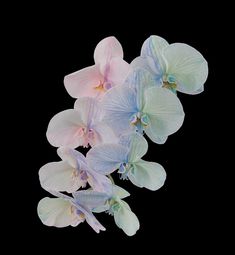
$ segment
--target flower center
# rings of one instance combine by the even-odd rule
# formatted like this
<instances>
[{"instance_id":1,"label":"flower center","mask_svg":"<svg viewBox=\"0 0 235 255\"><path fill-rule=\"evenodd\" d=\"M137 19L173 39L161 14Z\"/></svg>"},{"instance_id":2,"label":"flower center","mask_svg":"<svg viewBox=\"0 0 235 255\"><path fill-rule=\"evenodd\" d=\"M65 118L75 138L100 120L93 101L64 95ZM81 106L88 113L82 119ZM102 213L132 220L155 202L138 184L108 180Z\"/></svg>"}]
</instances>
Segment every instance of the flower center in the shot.
<instances>
[{"instance_id":1,"label":"flower center","mask_svg":"<svg viewBox=\"0 0 235 255\"><path fill-rule=\"evenodd\" d=\"M129 163L122 163L119 168L118 173L119 173L121 174L120 179L124 180L128 180L128 174L131 169L132 169L132 165Z\"/></svg>"},{"instance_id":2,"label":"flower center","mask_svg":"<svg viewBox=\"0 0 235 255\"><path fill-rule=\"evenodd\" d=\"M136 126L138 132L143 133L143 127L147 127L149 124L149 119L147 115L147 114L139 112L135 114L131 117L130 122L131 124Z\"/></svg>"},{"instance_id":3,"label":"flower center","mask_svg":"<svg viewBox=\"0 0 235 255\"><path fill-rule=\"evenodd\" d=\"M77 216L79 220L84 220L85 218L85 217L84 213L79 210L73 205L71 205L70 209L70 213L74 215L76 218Z\"/></svg>"},{"instance_id":4,"label":"flower center","mask_svg":"<svg viewBox=\"0 0 235 255\"><path fill-rule=\"evenodd\" d=\"M176 90L177 86L175 77L173 75L167 74L169 75L164 76L163 81L163 86L161 87L169 89L170 90L175 93L176 93Z\"/></svg>"},{"instance_id":5,"label":"flower center","mask_svg":"<svg viewBox=\"0 0 235 255\"><path fill-rule=\"evenodd\" d=\"M112 88L112 84L109 82L105 82L107 81L103 82L99 82L101 83L93 89L95 89L101 92L105 92L111 88Z\"/></svg>"}]
</instances>

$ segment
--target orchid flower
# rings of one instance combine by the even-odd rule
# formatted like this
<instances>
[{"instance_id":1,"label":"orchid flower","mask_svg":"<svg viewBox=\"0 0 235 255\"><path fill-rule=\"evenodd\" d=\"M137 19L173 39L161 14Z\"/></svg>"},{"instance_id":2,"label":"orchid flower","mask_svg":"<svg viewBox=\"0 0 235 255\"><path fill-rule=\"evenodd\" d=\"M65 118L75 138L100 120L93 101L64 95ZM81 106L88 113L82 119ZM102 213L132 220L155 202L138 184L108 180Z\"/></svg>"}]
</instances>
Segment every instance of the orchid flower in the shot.
<instances>
[{"instance_id":1,"label":"orchid flower","mask_svg":"<svg viewBox=\"0 0 235 255\"><path fill-rule=\"evenodd\" d=\"M58 162L52 162L45 165L39 170L39 177L41 185L45 190L61 191L61 192L65 191L71 193L77 191L80 187L84 188L88 182L93 189L97 191L104 191L108 188L105 187L111 183L108 177L107 177L92 170L87 164L86 158L79 152L75 150L66 147L62 147L57 150L58 155L61 157L62 161Z\"/></svg>"},{"instance_id":2,"label":"orchid flower","mask_svg":"<svg viewBox=\"0 0 235 255\"><path fill-rule=\"evenodd\" d=\"M115 136L113 132L109 126L102 122L102 109L100 103L96 99L90 98L82 98L77 100L75 103L74 109L65 110L55 115L51 120L48 126L47 133L47 138L50 143L51 144L56 147L66 146L68 147L75 148L79 146L88 147L89 143L92 147L93 146L100 143L111 140L115 140Z\"/></svg>"},{"instance_id":3,"label":"orchid flower","mask_svg":"<svg viewBox=\"0 0 235 255\"><path fill-rule=\"evenodd\" d=\"M135 214L131 210L130 206L124 201L122 199L130 195L127 191L120 187L115 185L110 185L110 187L107 191L107 193L104 193L92 191L79 191L74 194L75 199L81 204L86 204L91 211L96 212L102 212L106 211L110 214L114 216L115 224L120 228L129 236L134 235L139 228L139 221Z\"/></svg>"},{"instance_id":4,"label":"orchid flower","mask_svg":"<svg viewBox=\"0 0 235 255\"><path fill-rule=\"evenodd\" d=\"M155 79L160 85L169 89L173 91L179 91L188 94L196 94L201 93L204 89L204 84L207 78L208 74L208 67L207 62L201 54L195 49L187 44L179 43L168 44L166 40L158 36L153 35L148 38L143 44L141 51L141 56L136 58L131 64L132 68L140 67L144 68L148 70L154 75Z\"/></svg>"},{"instance_id":5,"label":"orchid flower","mask_svg":"<svg viewBox=\"0 0 235 255\"><path fill-rule=\"evenodd\" d=\"M87 159L89 166L93 168L97 172L101 174L109 174L113 172L118 169L118 171L121 175L121 179L128 179L135 185L139 187L144 187L151 190L156 190L162 187L164 183L166 178L166 174L164 169L160 164L153 162L149 162L141 159L147 152L148 148L148 144L144 137L137 133L132 133L131 135L129 134L121 136L119 144L108 143L95 146L87 153Z\"/></svg>"},{"instance_id":6,"label":"orchid flower","mask_svg":"<svg viewBox=\"0 0 235 255\"><path fill-rule=\"evenodd\" d=\"M50 192L58 198L52 198L46 197L40 200L37 209L38 215L42 222L44 224L48 226L61 227L72 226L74 227L86 220L89 225L93 228L95 232L99 233L101 229L104 231L105 229L99 222L95 217L89 208L83 205L85 204L80 204L76 199L63 194L58 192Z\"/></svg>"},{"instance_id":7,"label":"orchid flower","mask_svg":"<svg viewBox=\"0 0 235 255\"><path fill-rule=\"evenodd\" d=\"M65 76L64 81L65 87L68 92L71 96L75 98L86 97L100 97L109 89L114 86L118 85L122 85L130 69L130 65L123 60L123 52L122 47L118 40L114 37L107 37L98 43L94 52L95 65L85 68L69 75Z\"/></svg>"},{"instance_id":8,"label":"orchid flower","mask_svg":"<svg viewBox=\"0 0 235 255\"><path fill-rule=\"evenodd\" d=\"M118 136L131 130L136 130L141 133L145 132L148 137L154 142L159 143L164 143L169 135L177 131L182 125L184 118L184 113L183 108L177 96L167 89L157 87L156 82L152 79L152 75L147 71L143 69L135 69L127 80L125 86L120 86L110 89L105 95L102 101L104 109L104 120L114 131Z\"/></svg>"}]
</instances>

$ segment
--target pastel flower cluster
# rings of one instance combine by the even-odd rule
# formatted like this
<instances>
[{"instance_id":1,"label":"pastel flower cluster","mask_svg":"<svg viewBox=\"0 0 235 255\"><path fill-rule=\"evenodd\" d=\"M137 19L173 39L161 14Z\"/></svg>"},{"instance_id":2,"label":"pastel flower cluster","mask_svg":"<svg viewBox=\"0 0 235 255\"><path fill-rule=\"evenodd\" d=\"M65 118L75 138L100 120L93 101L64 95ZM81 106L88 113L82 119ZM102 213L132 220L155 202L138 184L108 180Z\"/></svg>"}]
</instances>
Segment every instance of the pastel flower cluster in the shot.
<instances>
[{"instance_id":1,"label":"pastel flower cluster","mask_svg":"<svg viewBox=\"0 0 235 255\"><path fill-rule=\"evenodd\" d=\"M117 226L130 236L134 235L140 226L138 219L124 199L130 195L126 190L114 184L112 173L117 171L121 179L128 180L138 187L143 187L154 191L162 187L166 178L166 172L160 164L143 160L142 157L147 153L148 144L144 136L156 143L161 144L165 143L169 135L174 133L182 126L184 119L184 112L180 101L177 96L178 92L189 94L201 93L208 74L207 62L197 50L185 44L179 43L169 44L163 38L156 36L150 36L143 44L140 55L129 64L124 60L122 46L115 37L109 37L102 40L96 47L94 54L94 65L88 67L66 76L64 82L67 92L76 100L73 109L69 109L56 114L49 123L46 136L50 144L58 148L57 152L62 161L48 163L39 170L40 185L55 198L44 197L38 204L38 215L44 225L57 227L76 226L85 221L98 233L105 229L95 217L95 213L107 212L112 215ZM75 149L80 146L91 147L85 156Z\"/></svg>"}]
</instances>

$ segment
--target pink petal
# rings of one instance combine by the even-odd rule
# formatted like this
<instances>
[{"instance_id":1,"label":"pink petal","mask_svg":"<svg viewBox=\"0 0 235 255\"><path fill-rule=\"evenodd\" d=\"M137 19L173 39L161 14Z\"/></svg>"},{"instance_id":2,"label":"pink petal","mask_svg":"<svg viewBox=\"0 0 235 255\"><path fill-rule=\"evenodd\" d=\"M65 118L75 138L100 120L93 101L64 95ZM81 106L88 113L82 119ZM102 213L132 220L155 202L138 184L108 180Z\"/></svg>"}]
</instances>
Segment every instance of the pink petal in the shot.
<instances>
[{"instance_id":1,"label":"pink petal","mask_svg":"<svg viewBox=\"0 0 235 255\"><path fill-rule=\"evenodd\" d=\"M99 89L95 89L101 84L103 84L104 79L99 70L98 66L94 65L89 67L88 67L68 75L64 77L64 84L67 91L70 95L72 97L76 98L89 96L90 97L95 97L100 93Z\"/></svg>"},{"instance_id":2,"label":"pink petal","mask_svg":"<svg viewBox=\"0 0 235 255\"><path fill-rule=\"evenodd\" d=\"M114 57L118 57L123 58L123 52L122 47L118 40L115 37L111 36L113 37L108 37L99 42L95 49L94 53L94 57L95 63L101 65L99 66L104 66Z\"/></svg>"},{"instance_id":3,"label":"pink petal","mask_svg":"<svg viewBox=\"0 0 235 255\"><path fill-rule=\"evenodd\" d=\"M48 140L50 144L56 147L67 146L71 148L75 148L81 145L82 145L84 132L82 131L85 127L81 119L80 114L75 110L71 109L60 112L53 117L49 123L46 135Z\"/></svg>"},{"instance_id":4,"label":"pink petal","mask_svg":"<svg viewBox=\"0 0 235 255\"><path fill-rule=\"evenodd\" d=\"M127 62L120 58L116 57L111 60L109 64L109 68L108 68L106 73L105 74L105 80L109 82L113 86L118 85L122 85L126 79L131 69L130 65Z\"/></svg>"}]
</instances>

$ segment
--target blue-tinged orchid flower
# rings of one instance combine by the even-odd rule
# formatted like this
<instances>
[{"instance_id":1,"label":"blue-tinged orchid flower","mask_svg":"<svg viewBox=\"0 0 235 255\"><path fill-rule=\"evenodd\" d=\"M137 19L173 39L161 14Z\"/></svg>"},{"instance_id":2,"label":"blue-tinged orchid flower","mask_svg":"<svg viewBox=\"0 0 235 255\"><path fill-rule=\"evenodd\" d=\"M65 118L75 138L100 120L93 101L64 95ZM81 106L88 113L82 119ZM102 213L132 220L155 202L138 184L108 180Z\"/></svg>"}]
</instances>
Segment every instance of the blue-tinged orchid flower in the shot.
<instances>
[{"instance_id":1,"label":"blue-tinged orchid flower","mask_svg":"<svg viewBox=\"0 0 235 255\"><path fill-rule=\"evenodd\" d=\"M102 118L103 114L101 105L96 99L90 98L79 98L75 103L74 109L65 110L55 115L51 120L48 126L47 133L47 139L53 146L58 147L65 146L75 148L79 146L88 147L88 144L92 146L103 142L111 140L115 140L115 136L112 130L106 124L102 122Z\"/></svg>"},{"instance_id":2,"label":"blue-tinged orchid flower","mask_svg":"<svg viewBox=\"0 0 235 255\"><path fill-rule=\"evenodd\" d=\"M156 190L162 187L165 181L166 177L166 172L160 164L153 162L148 162L141 159L146 153L148 149L148 144L144 137L138 133L134 133L121 136L119 144L114 144L110 143L98 145L92 148L87 154L87 159L88 163L93 169L99 173L104 174L109 174L113 172L118 169L122 179L128 179L135 185L139 187L143 187L147 188L151 190Z\"/></svg>"},{"instance_id":3,"label":"blue-tinged orchid flower","mask_svg":"<svg viewBox=\"0 0 235 255\"><path fill-rule=\"evenodd\" d=\"M120 187L115 185L110 185L106 192L108 193L103 193L92 191L79 191L73 194L76 201L80 204L84 205L88 208L94 212L102 212L106 211L110 214L114 216L115 224L120 228L129 236L131 236L135 234L139 228L140 224L138 219L134 213L131 210L130 206L124 201L122 199L130 195L127 191Z\"/></svg>"},{"instance_id":4,"label":"blue-tinged orchid flower","mask_svg":"<svg viewBox=\"0 0 235 255\"><path fill-rule=\"evenodd\" d=\"M95 217L89 207L85 203L80 203L75 197L71 197L58 192L50 192L58 198L52 198L46 197L40 200L37 209L38 215L42 222L44 224L48 226L63 227L70 226L76 226L82 222L86 220L89 225L93 228L95 232L99 233L101 229L104 231L105 229L99 222ZM96 203L99 205L101 204Z\"/></svg>"},{"instance_id":5,"label":"blue-tinged orchid flower","mask_svg":"<svg viewBox=\"0 0 235 255\"><path fill-rule=\"evenodd\" d=\"M184 113L182 105L176 95L165 88L160 88L156 86L156 81L152 79L152 75L147 71L143 69L136 69L127 80L125 86L118 86L111 89L105 94L102 102L104 109L104 120L114 131L118 135L122 134L131 130L136 130L141 133L144 131L151 140L157 143L164 143L169 135L177 131L182 125L184 118Z\"/></svg>"},{"instance_id":6,"label":"blue-tinged orchid flower","mask_svg":"<svg viewBox=\"0 0 235 255\"><path fill-rule=\"evenodd\" d=\"M111 182L108 177L107 177L92 170L88 165L85 157L79 152L75 150L68 148L64 147L60 147L57 151L58 155L61 157L62 161L58 162L52 162L45 165L39 170L39 177L41 185L45 190L61 191L61 192L65 191L71 193L77 191L81 187L85 187L88 182L93 189L97 191L104 191L107 189L107 185L110 185Z\"/></svg>"},{"instance_id":7,"label":"blue-tinged orchid flower","mask_svg":"<svg viewBox=\"0 0 235 255\"><path fill-rule=\"evenodd\" d=\"M134 59L131 65L134 68L139 67L144 68L148 70L154 75L155 79L160 85L169 89L173 91L173 92L178 91L188 94L198 94L204 90L204 84L207 78L208 74L208 67L207 62L201 54L195 49L187 44L179 43L168 44L166 40L158 36L153 35L148 38L143 44L141 51L141 56Z\"/></svg>"}]
</instances>

